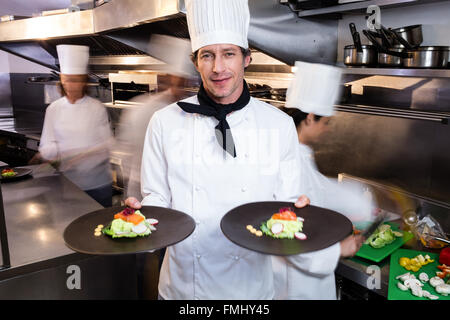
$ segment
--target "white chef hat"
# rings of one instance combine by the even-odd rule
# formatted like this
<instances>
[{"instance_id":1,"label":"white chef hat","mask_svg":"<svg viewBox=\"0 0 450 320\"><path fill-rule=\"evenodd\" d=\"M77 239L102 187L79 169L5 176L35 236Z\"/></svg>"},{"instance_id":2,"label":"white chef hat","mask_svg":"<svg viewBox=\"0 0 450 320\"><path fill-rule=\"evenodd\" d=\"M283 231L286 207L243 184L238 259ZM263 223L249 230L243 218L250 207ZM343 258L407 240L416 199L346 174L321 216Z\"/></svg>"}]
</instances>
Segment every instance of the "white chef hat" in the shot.
<instances>
[{"instance_id":1,"label":"white chef hat","mask_svg":"<svg viewBox=\"0 0 450 320\"><path fill-rule=\"evenodd\" d=\"M247 39L249 26L250 16L248 5L248 0L186 0L187 20L192 47L192 53L205 46L215 44L233 44L248 49L248 41Z\"/></svg>"},{"instance_id":2,"label":"white chef hat","mask_svg":"<svg viewBox=\"0 0 450 320\"><path fill-rule=\"evenodd\" d=\"M56 45L60 67L60 74L75 75L88 74L89 50L89 46L73 45Z\"/></svg>"},{"instance_id":3,"label":"white chef hat","mask_svg":"<svg viewBox=\"0 0 450 320\"><path fill-rule=\"evenodd\" d=\"M334 114L334 105L340 93L340 84L342 72L341 68L328 65L296 61L295 65L296 69L295 73L295 77L290 84L286 94L286 107L293 108L297 108L306 113L311 113L322 116L330 116Z\"/></svg>"},{"instance_id":4,"label":"white chef hat","mask_svg":"<svg viewBox=\"0 0 450 320\"><path fill-rule=\"evenodd\" d=\"M191 44L189 40L163 35L155 34L151 36L147 52L151 56L166 63L166 64L162 71L178 76L186 78L196 78L198 74L190 58L191 50Z\"/></svg>"}]
</instances>

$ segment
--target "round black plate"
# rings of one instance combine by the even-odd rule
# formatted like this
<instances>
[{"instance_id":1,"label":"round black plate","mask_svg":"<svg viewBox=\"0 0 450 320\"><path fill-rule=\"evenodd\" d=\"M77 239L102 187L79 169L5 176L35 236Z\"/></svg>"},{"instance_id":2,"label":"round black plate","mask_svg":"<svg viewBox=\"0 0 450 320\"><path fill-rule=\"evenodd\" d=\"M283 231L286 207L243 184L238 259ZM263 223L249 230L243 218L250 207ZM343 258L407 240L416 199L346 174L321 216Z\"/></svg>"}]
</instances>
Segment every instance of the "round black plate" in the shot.
<instances>
[{"instance_id":1,"label":"round black plate","mask_svg":"<svg viewBox=\"0 0 450 320\"><path fill-rule=\"evenodd\" d=\"M304 208L295 208L294 203L286 202L277 202L259 202L251 203L239 206L228 212L221 220L221 228L226 237L236 244L243 247L260 253L283 256L291 255L310 252L326 248L332 245L350 235L353 229L351 221L346 217L341 214L334 211L310 205ZM289 207L293 209L297 216L304 218L303 227L303 231L307 236L307 240L289 239L276 239L265 235L258 237L246 229L246 225L251 225L259 231L262 222L269 220L271 216L279 211L282 207Z\"/></svg>"},{"instance_id":2,"label":"round black plate","mask_svg":"<svg viewBox=\"0 0 450 320\"><path fill-rule=\"evenodd\" d=\"M145 237L127 238L113 238L107 235L103 234L99 236L94 236L94 229L100 224L107 226L114 218L114 214L123 210L125 206L120 207L112 207L103 209L86 214L78 218L71 223L66 228L63 235L66 245L71 249L81 253L97 255L110 255L129 254L143 252L160 249L177 243L188 237L195 230L195 221L188 215L179 211L160 207L150 206L143 206L140 210L143 215L147 218L155 218L160 222L155 226L157 230Z\"/></svg>"},{"instance_id":3,"label":"round black plate","mask_svg":"<svg viewBox=\"0 0 450 320\"><path fill-rule=\"evenodd\" d=\"M4 177L0 175L0 180L3 182L18 180L25 177L26 176L30 175L32 173L32 169L26 168L9 168L14 170L17 174L15 176L11 177ZM8 168L10 167L3 167L2 170ZM1 171L0 169L0 173Z\"/></svg>"}]
</instances>

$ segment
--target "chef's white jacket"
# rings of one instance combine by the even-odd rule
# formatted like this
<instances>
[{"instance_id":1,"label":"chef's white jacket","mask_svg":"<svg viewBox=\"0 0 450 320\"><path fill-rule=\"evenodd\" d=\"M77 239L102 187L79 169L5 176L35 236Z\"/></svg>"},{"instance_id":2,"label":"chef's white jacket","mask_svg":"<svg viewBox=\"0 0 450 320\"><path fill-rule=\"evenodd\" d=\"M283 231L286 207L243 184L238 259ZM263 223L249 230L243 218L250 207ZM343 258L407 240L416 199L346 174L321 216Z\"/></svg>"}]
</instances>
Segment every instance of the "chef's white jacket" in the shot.
<instances>
[{"instance_id":1,"label":"chef's white jacket","mask_svg":"<svg viewBox=\"0 0 450 320\"><path fill-rule=\"evenodd\" d=\"M337 266L340 255L340 243L336 244L325 249L297 256L286 257L273 257L273 261L275 288L275 299L285 299L336 300L336 294L334 270ZM319 172L315 163L313 151L310 147L300 143L298 146L302 176L300 182L302 191L310 198L311 204L337 211L345 215L352 221L362 221L370 219L372 203L362 196L362 192L358 192L358 186L348 184L344 186L336 181L326 177Z\"/></svg>"},{"instance_id":2,"label":"chef's white jacket","mask_svg":"<svg viewBox=\"0 0 450 320\"><path fill-rule=\"evenodd\" d=\"M183 241L167 248L160 275L159 292L163 299L272 299L274 294L271 257L239 247L226 238L220 229L221 218L234 207L250 202L278 200L295 202L301 194L299 180L301 175L299 166L297 133L291 118L273 106L252 98L247 106L226 116L236 145L237 158L233 158L218 144L214 131L218 121L214 118L185 112L175 103L155 112L149 124L144 145L141 176L143 199L142 204L172 208L189 214L196 221L196 228L192 235ZM198 104L197 95L182 101Z\"/></svg>"},{"instance_id":3,"label":"chef's white jacket","mask_svg":"<svg viewBox=\"0 0 450 320\"><path fill-rule=\"evenodd\" d=\"M120 120L120 126L116 136L116 144L114 149L121 155L123 177L126 180L125 189L125 195L135 197L139 200L143 200L140 195L141 191L140 175L143 149L147 129L149 121L156 111L172 103L176 100L170 89L162 92L151 94L147 94L135 97L131 101L142 104L129 109L123 110Z\"/></svg>"},{"instance_id":4,"label":"chef's white jacket","mask_svg":"<svg viewBox=\"0 0 450 320\"><path fill-rule=\"evenodd\" d=\"M85 95L84 97L71 104L65 96L53 102L47 108L40 142L39 151L44 159L55 161L60 161L60 171L83 190L94 189L111 183L112 179L109 160L112 135L106 110L100 101Z\"/></svg>"},{"instance_id":5,"label":"chef's white jacket","mask_svg":"<svg viewBox=\"0 0 450 320\"><path fill-rule=\"evenodd\" d=\"M340 183L335 179L324 176L318 169L314 157L314 151L307 145L299 143L298 147L303 175L300 181L302 190L308 195L312 204L333 210L341 213L347 217L353 222L362 221L370 221L372 210L375 206L371 199L367 198L364 194L365 187L361 184L357 182L352 182L348 181Z\"/></svg>"}]
</instances>

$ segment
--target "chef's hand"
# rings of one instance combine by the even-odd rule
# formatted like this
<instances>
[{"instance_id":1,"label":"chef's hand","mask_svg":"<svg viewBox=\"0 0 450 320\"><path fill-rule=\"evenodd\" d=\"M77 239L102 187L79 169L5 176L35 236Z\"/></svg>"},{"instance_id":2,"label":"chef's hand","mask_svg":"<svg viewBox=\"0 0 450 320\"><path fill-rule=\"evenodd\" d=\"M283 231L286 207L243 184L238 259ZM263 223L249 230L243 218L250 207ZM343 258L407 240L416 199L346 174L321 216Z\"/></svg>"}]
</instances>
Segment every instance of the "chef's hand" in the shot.
<instances>
[{"instance_id":1,"label":"chef's hand","mask_svg":"<svg viewBox=\"0 0 450 320\"><path fill-rule=\"evenodd\" d=\"M354 256L359 250L361 247L364 241L364 239L362 235L351 235L346 238L340 242L341 250L341 257L345 258Z\"/></svg>"},{"instance_id":2,"label":"chef's hand","mask_svg":"<svg viewBox=\"0 0 450 320\"><path fill-rule=\"evenodd\" d=\"M40 164L45 161L44 160L39 152L38 152L28 161L28 165L31 165Z\"/></svg>"},{"instance_id":3,"label":"chef's hand","mask_svg":"<svg viewBox=\"0 0 450 320\"><path fill-rule=\"evenodd\" d=\"M305 195L301 195L297 200L295 203L295 207L300 208L302 208L310 204L310 199Z\"/></svg>"},{"instance_id":4,"label":"chef's hand","mask_svg":"<svg viewBox=\"0 0 450 320\"><path fill-rule=\"evenodd\" d=\"M140 209L142 206L140 202L134 197L128 197L125 201L125 205L131 208L136 209Z\"/></svg>"}]
</instances>

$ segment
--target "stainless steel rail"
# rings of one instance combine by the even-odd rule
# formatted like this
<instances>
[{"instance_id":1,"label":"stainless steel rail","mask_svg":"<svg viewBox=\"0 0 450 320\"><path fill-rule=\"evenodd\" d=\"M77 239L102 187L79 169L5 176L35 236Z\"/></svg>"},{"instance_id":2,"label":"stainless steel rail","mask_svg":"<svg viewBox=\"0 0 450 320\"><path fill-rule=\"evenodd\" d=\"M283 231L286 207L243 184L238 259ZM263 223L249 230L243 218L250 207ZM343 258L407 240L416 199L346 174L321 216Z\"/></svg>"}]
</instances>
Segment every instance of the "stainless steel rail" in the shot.
<instances>
[{"instance_id":1,"label":"stainless steel rail","mask_svg":"<svg viewBox=\"0 0 450 320\"><path fill-rule=\"evenodd\" d=\"M405 109L392 108L384 107L376 107L364 105L335 105L336 111L371 115L393 117L415 120L420 120L436 122L447 125L449 122L450 117L450 113L425 111ZM285 102L271 99L261 98L257 98L260 100L269 103L281 105L285 105Z\"/></svg>"},{"instance_id":2,"label":"stainless steel rail","mask_svg":"<svg viewBox=\"0 0 450 320\"><path fill-rule=\"evenodd\" d=\"M337 111L356 113L363 114L394 117L416 120L422 120L429 121L438 122L442 124L448 124L450 116L450 113L436 112L421 111L417 110L404 109L400 109L384 107L375 107L363 105L336 105L335 107Z\"/></svg>"}]
</instances>

